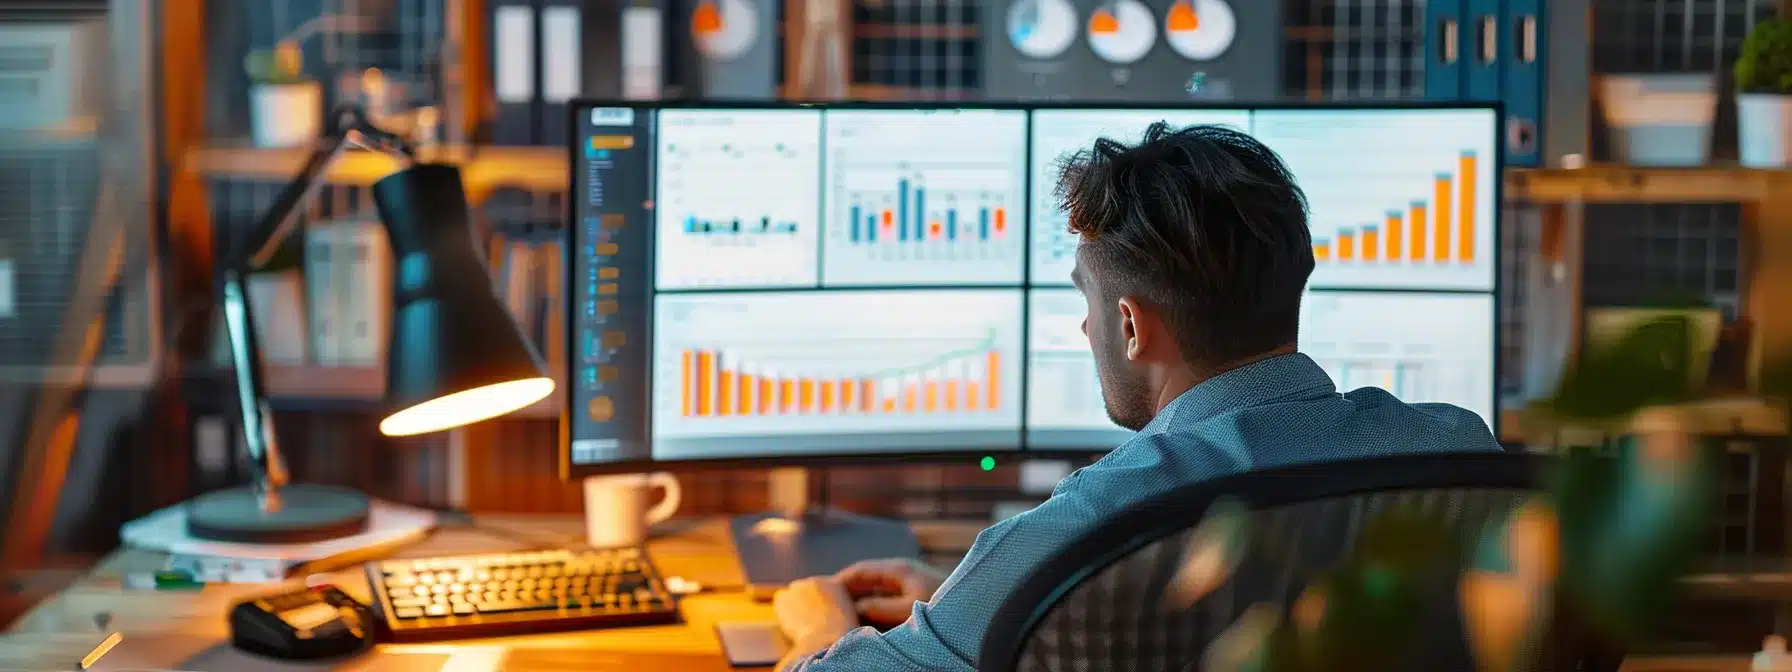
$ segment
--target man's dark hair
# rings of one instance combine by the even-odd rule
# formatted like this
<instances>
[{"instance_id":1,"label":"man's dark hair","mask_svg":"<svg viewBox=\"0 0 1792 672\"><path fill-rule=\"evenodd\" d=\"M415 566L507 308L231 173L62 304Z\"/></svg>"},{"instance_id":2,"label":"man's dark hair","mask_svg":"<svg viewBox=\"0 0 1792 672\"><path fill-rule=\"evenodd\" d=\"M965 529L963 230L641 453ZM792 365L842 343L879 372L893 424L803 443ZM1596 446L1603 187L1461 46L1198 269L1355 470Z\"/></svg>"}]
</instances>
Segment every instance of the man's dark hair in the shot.
<instances>
[{"instance_id":1,"label":"man's dark hair","mask_svg":"<svg viewBox=\"0 0 1792 672\"><path fill-rule=\"evenodd\" d=\"M1148 127L1140 143L1131 147L1107 138L1063 160L1057 196L1083 246L1085 271L1099 280L1104 300L1133 295L1157 305L1174 331L1185 360L1200 366L1215 366L1240 361L1296 342L1300 298L1314 266L1306 198L1290 171L1273 151L1247 134L1223 126L1199 125L1177 130L1160 121Z\"/></svg>"}]
</instances>

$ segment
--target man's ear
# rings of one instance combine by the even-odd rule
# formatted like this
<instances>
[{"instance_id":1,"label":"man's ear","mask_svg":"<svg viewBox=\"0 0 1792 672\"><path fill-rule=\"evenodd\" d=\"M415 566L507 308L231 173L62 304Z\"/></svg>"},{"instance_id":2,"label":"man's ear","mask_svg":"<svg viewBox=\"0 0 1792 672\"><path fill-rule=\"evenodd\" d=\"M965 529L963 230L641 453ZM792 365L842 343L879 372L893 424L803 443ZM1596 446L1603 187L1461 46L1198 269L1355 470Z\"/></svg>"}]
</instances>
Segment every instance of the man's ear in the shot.
<instances>
[{"instance_id":1,"label":"man's ear","mask_svg":"<svg viewBox=\"0 0 1792 672\"><path fill-rule=\"evenodd\" d=\"M1126 357L1130 360L1141 359L1148 348L1148 330L1143 328L1141 321L1145 315L1146 309L1144 305L1133 297L1121 297L1116 304L1120 318Z\"/></svg>"}]
</instances>

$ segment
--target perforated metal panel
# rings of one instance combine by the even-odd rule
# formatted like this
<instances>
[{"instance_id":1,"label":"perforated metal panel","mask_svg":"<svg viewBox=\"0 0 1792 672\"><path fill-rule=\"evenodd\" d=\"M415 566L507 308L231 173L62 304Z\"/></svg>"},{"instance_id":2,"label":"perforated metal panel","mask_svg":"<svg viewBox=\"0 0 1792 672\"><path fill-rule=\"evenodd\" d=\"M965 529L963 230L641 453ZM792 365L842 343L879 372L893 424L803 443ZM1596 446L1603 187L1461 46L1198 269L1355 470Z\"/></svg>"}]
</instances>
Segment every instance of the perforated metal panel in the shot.
<instances>
[{"instance_id":1,"label":"perforated metal panel","mask_svg":"<svg viewBox=\"0 0 1792 672\"><path fill-rule=\"evenodd\" d=\"M1741 268L1739 263L1740 205L1629 205L1615 204L1588 207L1585 241L1584 302L1588 307L1627 305L1656 302L1667 298L1704 297L1733 317L1738 309Z\"/></svg>"},{"instance_id":2,"label":"perforated metal panel","mask_svg":"<svg viewBox=\"0 0 1792 672\"><path fill-rule=\"evenodd\" d=\"M1774 12L1774 0L1592 0L1595 29L1593 44L1594 71L1604 73L1667 72L1710 72L1730 66L1749 27Z\"/></svg>"},{"instance_id":3,"label":"perforated metal panel","mask_svg":"<svg viewBox=\"0 0 1792 672\"><path fill-rule=\"evenodd\" d=\"M1295 98L1340 100L1424 98L1425 0L1286 0L1283 70L1284 95Z\"/></svg>"},{"instance_id":4,"label":"perforated metal panel","mask_svg":"<svg viewBox=\"0 0 1792 672\"><path fill-rule=\"evenodd\" d=\"M369 68L377 68L402 89L401 97L415 104L439 103L441 60L444 50L446 0L274 0L263 3L244 3L252 48L267 48L283 39L303 37L307 73L314 77L350 78Z\"/></svg>"}]
</instances>

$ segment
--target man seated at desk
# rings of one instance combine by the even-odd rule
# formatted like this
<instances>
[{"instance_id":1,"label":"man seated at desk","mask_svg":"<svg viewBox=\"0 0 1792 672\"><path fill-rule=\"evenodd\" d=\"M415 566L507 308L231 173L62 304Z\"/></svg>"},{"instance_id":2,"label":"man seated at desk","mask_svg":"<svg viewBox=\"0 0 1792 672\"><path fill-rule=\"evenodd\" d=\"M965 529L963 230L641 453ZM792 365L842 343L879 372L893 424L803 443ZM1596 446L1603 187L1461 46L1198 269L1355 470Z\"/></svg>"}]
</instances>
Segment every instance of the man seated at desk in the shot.
<instances>
[{"instance_id":1,"label":"man seated at desk","mask_svg":"<svg viewBox=\"0 0 1792 672\"><path fill-rule=\"evenodd\" d=\"M1501 448L1479 415L1446 404L1405 404L1379 388L1340 393L1323 368L1295 349L1301 297L1314 266L1305 195L1279 157L1251 136L1216 125L1175 130L1159 122L1133 147L1106 138L1065 160L1057 193L1080 240L1072 280L1089 303L1083 327L1095 356L1107 412L1116 424L1139 432L1096 463L1067 477L1042 506L982 531L966 557L948 577L907 559L861 563L835 576L798 580L776 598L777 613L794 648L780 668L810 672L842 670L972 670L986 628L1007 595L1062 544L1141 500L1214 477L1299 463L1430 452L1497 451ZM884 632L860 626L858 612L871 624L894 627Z\"/></svg>"}]
</instances>

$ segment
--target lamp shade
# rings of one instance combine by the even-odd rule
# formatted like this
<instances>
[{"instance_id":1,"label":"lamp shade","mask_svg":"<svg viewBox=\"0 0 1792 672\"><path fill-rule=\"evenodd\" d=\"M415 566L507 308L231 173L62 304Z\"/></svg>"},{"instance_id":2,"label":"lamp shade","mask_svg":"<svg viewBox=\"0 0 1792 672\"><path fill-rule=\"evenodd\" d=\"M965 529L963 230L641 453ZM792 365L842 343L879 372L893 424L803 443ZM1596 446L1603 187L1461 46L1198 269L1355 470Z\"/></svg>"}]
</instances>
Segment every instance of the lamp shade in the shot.
<instances>
[{"instance_id":1,"label":"lamp shade","mask_svg":"<svg viewBox=\"0 0 1792 672\"><path fill-rule=\"evenodd\" d=\"M392 329L387 358L387 400L395 410L379 425L382 434L398 436L438 431L495 417L520 409L551 394L555 386L541 359L499 298L473 238L469 209L459 169L450 165L416 164L379 180L372 188L373 199L389 238L394 268Z\"/></svg>"}]
</instances>

